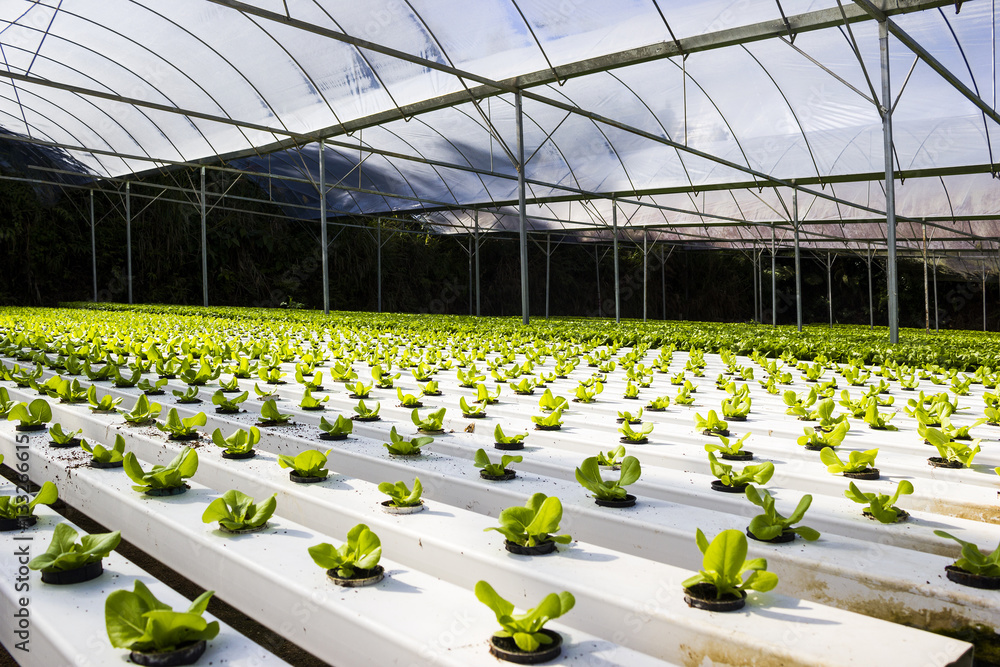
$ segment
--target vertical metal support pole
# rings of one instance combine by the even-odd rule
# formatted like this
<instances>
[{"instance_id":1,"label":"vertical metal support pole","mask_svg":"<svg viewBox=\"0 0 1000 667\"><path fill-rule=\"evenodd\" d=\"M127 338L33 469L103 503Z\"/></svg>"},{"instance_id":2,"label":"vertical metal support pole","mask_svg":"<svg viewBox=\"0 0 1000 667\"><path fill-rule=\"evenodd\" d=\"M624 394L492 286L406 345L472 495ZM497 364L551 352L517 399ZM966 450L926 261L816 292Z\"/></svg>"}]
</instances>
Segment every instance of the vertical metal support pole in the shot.
<instances>
[{"instance_id":1,"label":"vertical metal support pole","mask_svg":"<svg viewBox=\"0 0 1000 667\"><path fill-rule=\"evenodd\" d=\"M755 322L758 321L759 304L758 297L758 285L757 262L756 250L754 250L751 257L752 261L753 281L754 309L754 314L753 318Z\"/></svg>"},{"instance_id":2,"label":"vertical metal support pole","mask_svg":"<svg viewBox=\"0 0 1000 667\"><path fill-rule=\"evenodd\" d=\"M986 312L986 275L985 260L983 263L981 283L982 299L982 309L983 329L984 333L987 329Z\"/></svg>"},{"instance_id":3,"label":"vertical metal support pole","mask_svg":"<svg viewBox=\"0 0 1000 667\"><path fill-rule=\"evenodd\" d=\"M206 170L203 165L200 170L201 182L201 200L200 204L201 224L202 267L203 289L203 305L208 308L208 273L207 250L207 209L206 186Z\"/></svg>"},{"instance_id":4,"label":"vertical metal support pole","mask_svg":"<svg viewBox=\"0 0 1000 667\"><path fill-rule=\"evenodd\" d=\"M613 200L613 209L612 213L613 223L613 245L614 277L615 315L616 323L620 323L620 293L619 270L618 236L617 213L617 204Z\"/></svg>"},{"instance_id":5,"label":"vertical metal support pole","mask_svg":"<svg viewBox=\"0 0 1000 667\"><path fill-rule=\"evenodd\" d=\"M329 275L328 246L326 207L325 159L325 142L321 140L319 144L319 190L321 237L321 250L323 308L325 314L329 314L330 310Z\"/></svg>"},{"instance_id":6,"label":"vertical metal support pole","mask_svg":"<svg viewBox=\"0 0 1000 667\"><path fill-rule=\"evenodd\" d=\"M775 228L772 223L771 265L771 282L772 290L771 294L772 298L772 326L776 327L777 321L776 294L776 249Z\"/></svg>"},{"instance_id":7,"label":"vertical metal support pole","mask_svg":"<svg viewBox=\"0 0 1000 667\"><path fill-rule=\"evenodd\" d=\"M90 189L90 212L91 234L92 260L93 296L93 301L96 303L98 299L97 272L96 239L96 228L94 208L94 191Z\"/></svg>"},{"instance_id":8,"label":"vertical metal support pole","mask_svg":"<svg viewBox=\"0 0 1000 667\"><path fill-rule=\"evenodd\" d=\"M473 282L474 284L473 271L473 244L474 240L471 234L468 240L468 268L469 274L468 278L469 296L469 316L473 315L474 309Z\"/></svg>"},{"instance_id":9,"label":"vertical metal support pole","mask_svg":"<svg viewBox=\"0 0 1000 667\"><path fill-rule=\"evenodd\" d=\"M873 330L874 326L873 294L872 268L873 254L868 254L867 257L868 285L870 320L870 329ZM870 250L870 243L869 245L869 252Z\"/></svg>"},{"instance_id":10,"label":"vertical metal support pole","mask_svg":"<svg viewBox=\"0 0 1000 667\"><path fill-rule=\"evenodd\" d=\"M551 233L547 232L546 235L546 273L545 304L545 318L549 319L550 293L550 276L551 252Z\"/></svg>"},{"instance_id":11,"label":"vertical metal support pole","mask_svg":"<svg viewBox=\"0 0 1000 667\"><path fill-rule=\"evenodd\" d=\"M477 317L481 315L481 295L480 272L480 245L479 234L478 211L477 209L474 214L475 234L475 281L476 303L476 311L475 313Z\"/></svg>"},{"instance_id":12,"label":"vertical metal support pole","mask_svg":"<svg viewBox=\"0 0 1000 667\"><path fill-rule=\"evenodd\" d=\"M127 259L127 275L128 303L133 305L133 282L132 259L131 226L130 182L126 182L126 199L125 203L126 213L126 237Z\"/></svg>"},{"instance_id":13,"label":"vertical metal support pole","mask_svg":"<svg viewBox=\"0 0 1000 667\"><path fill-rule=\"evenodd\" d=\"M661 286L662 308L662 315L663 321L667 319L666 297L665 280L665 265L664 250L662 245L660 251L661 275Z\"/></svg>"},{"instance_id":14,"label":"vertical metal support pole","mask_svg":"<svg viewBox=\"0 0 1000 667\"><path fill-rule=\"evenodd\" d=\"M381 219L376 219L377 229L377 308L377 312L382 313L382 246Z\"/></svg>"},{"instance_id":15,"label":"vertical metal support pole","mask_svg":"<svg viewBox=\"0 0 1000 667\"><path fill-rule=\"evenodd\" d=\"M936 261L932 264L933 282L934 301L935 309L935 331L938 332L939 330L939 314L937 290L936 269Z\"/></svg>"},{"instance_id":16,"label":"vertical metal support pole","mask_svg":"<svg viewBox=\"0 0 1000 667\"><path fill-rule=\"evenodd\" d=\"M833 260L831 252L827 252L827 271L828 293L829 324L829 327L832 328L833 320L832 285L832 264Z\"/></svg>"},{"instance_id":17,"label":"vertical metal support pole","mask_svg":"<svg viewBox=\"0 0 1000 667\"><path fill-rule=\"evenodd\" d=\"M898 290L896 248L896 224L892 124L891 114L892 96L890 82L890 65L887 21L880 21L879 26L881 65L882 95L881 113L883 122L884 155L885 163L885 183L887 238L888 253L887 262L888 296L888 316L891 344L897 344L899 340L898 307Z\"/></svg>"},{"instance_id":18,"label":"vertical metal support pole","mask_svg":"<svg viewBox=\"0 0 1000 667\"><path fill-rule=\"evenodd\" d=\"M603 305L601 297L601 289L599 263L600 258L599 255L599 249L597 245L595 245L595 257L596 279L597 289L598 311L598 317L603 316Z\"/></svg>"},{"instance_id":19,"label":"vertical metal support pole","mask_svg":"<svg viewBox=\"0 0 1000 667\"><path fill-rule=\"evenodd\" d=\"M797 199L797 189L793 189L793 218L794 240L795 273L796 295L797 331L801 332L803 327L802 308L801 265L800 250L799 227Z\"/></svg>"},{"instance_id":20,"label":"vertical metal support pole","mask_svg":"<svg viewBox=\"0 0 1000 667\"><path fill-rule=\"evenodd\" d=\"M643 321L647 322L648 302L648 291L647 287L648 277L648 269L647 260L648 256L647 245L647 233L645 229L643 231Z\"/></svg>"},{"instance_id":21,"label":"vertical metal support pole","mask_svg":"<svg viewBox=\"0 0 1000 667\"><path fill-rule=\"evenodd\" d=\"M923 269L924 285L925 307L925 334L929 332L929 292L928 275L927 248L926 225L922 223L922 241Z\"/></svg>"},{"instance_id":22,"label":"vertical metal support pole","mask_svg":"<svg viewBox=\"0 0 1000 667\"><path fill-rule=\"evenodd\" d=\"M520 89L515 92L515 107L518 159L518 182L520 237L520 259L522 299L522 321L525 326L529 323L528 261L528 249L525 194L526 194L523 128L522 97Z\"/></svg>"},{"instance_id":23,"label":"vertical metal support pole","mask_svg":"<svg viewBox=\"0 0 1000 667\"><path fill-rule=\"evenodd\" d=\"M764 282L764 272L763 255L766 249L762 249L758 255L758 269L757 273L758 287L758 323L763 324Z\"/></svg>"}]
</instances>

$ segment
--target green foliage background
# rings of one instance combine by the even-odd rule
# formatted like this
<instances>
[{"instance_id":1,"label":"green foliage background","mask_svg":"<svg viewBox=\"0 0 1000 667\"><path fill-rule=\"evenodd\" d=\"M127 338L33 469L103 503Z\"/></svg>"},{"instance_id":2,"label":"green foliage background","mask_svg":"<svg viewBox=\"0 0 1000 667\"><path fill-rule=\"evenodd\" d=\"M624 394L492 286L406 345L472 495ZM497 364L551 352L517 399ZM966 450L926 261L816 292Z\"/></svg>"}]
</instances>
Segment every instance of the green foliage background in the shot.
<instances>
[{"instance_id":1,"label":"green foliage background","mask_svg":"<svg viewBox=\"0 0 1000 667\"><path fill-rule=\"evenodd\" d=\"M92 299L89 205L88 192L0 180L0 305L43 305ZM209 294L212 305L277 306L289 296L309 308L321 308L322 296L318 223L278 218L282 211L274 205L229 199L212 209L208 216ZM133 293L136 303L195 304L201 303L200 214L194 196L171 189L152 201L156 190L135 184L132 188ZM466 240L429 235L417 221L383 223L382 310L393 312L470 313L470 271ZM658 247L649 257L647 308L650 318L748 322L754 315L753 271L750 257L744 253L703 249L674 250L660 269ZM613 257L606 247L600 249L600 283L592 244L560 243L553 237L550 308L551 316L614 316ZM376 310L377 298L375 220L331 218L330 275L331 308L339 310ZM127 302L124 196L100 191L95 197L98 301ZM516 237L485 237L480 260L482 314L502 316L520 314L520 272ZM833 267L834 322L868 324L867 266L861 259L844 256ZM981 329L981 284L938 273L942 327ZM623 240L619 267L623 318L642 318L642 250ZM803 254L804 320L818 324L828 321L826 270L821 260ZM901 325L915 327L924 325L923 274L920 262L900 262ZM778 258L778 323L795 323L793 261L788 252ZM545 254L534 242L528 247L532 316L545 315ZM237 197L260 198L263 193L252 183L218 172L209 172L209 190ZM885 275L878 259L873 270L876 325L885 323ZM199 174L191 171L147 178L148 183L196 188ZM988 328L1000 328L995 280L988 298ZM770 323L770 260L764 255L764 321ZM388 227L404 227L408 233L390 234Z\"/></svg>"}]
</instances>

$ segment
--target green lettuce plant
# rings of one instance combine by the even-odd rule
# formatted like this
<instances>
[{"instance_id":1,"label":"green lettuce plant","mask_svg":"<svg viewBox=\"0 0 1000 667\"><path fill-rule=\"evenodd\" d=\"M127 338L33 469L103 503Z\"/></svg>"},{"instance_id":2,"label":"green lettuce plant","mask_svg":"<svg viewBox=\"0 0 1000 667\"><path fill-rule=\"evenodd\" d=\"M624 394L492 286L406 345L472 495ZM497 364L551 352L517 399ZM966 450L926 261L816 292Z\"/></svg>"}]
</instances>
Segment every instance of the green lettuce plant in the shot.
<instances>
[{"instance_id":1,"label":"green lettuce plant","mask_svg":"<svg viewBox=\"0 0 1000 667\"><path fill-rule=\"evenodd\" d=\"M658 411L664 411L670 404L670 397L665 395L664 396L656 397L650 400L647 404L647 409Z\"/></svg>"},{"instance_id":2,"label":"green lettuce plant","mask_svg":"<svg viewBox=\"0 0 1000 667\"><path fill-rule=\"evenodd\" d=\"M422 418L418 413L418 409L414 408L411 414L411 421L417 427L418 431L427 432L439 432L443 430L443 420L447 409L443 407L431 412Z\"/></svg>"},{"instance_id":3,"label":"green lettuce plant","mask_svg":"<svg viewBox=\"0 0 1000 667\"><path fill-rule=\"evenodd\" d=\"M119 545L121 538L120 531L96 534L86 534L77 542L78 532L67 523L61 522L55 526L50 543L45 552L31 560L28 564L29 569L50 573L75 570L100 561L107 556Z\"/></svg>"},{"instance_id":4,"label":"green lettuce plant","mask_svg":"<svg viewBox=\"0 0 1000 667\"><path fill-rule=\"evenodd\" d=\"M376 364L372 369L372 377L373 381L378 388L383 389L393 388L394 382L395 380L400 378L401 374L400 373L392 374L386 372L381 365Z\"/></svg>"},{"instance_id":5,"label":"green lettuce plant","mask_svg":"<svg viewBox=\"0 0 1000 667\"><path fill-rule=\"evenodd\" d=\"M39 505L50 505L58 499L57 487L50 481L45 481L34 496L30 500L23 494L0 496L0 519L9 520L34 516L33 509Z\"/></svg>"},{"instance_id":6,"label":"green lettuce plant","mask_svg":"<svg viewBox=\"0 0 1000 667\"><path fill-rule=\"evenodd\" d=\"M78 380L74 378L73 380L60 380L52 398L57 398L63 403L73 404L87 402L87 389L84 389ZM2 417L4 411L2 407L4 395L0 394L0 417Z\"/></svg>"},{"instance_id":7,"label":"green lettuce plant","mask_svg":"<svg viewBox=\"0 0 1000 667\"><path fill-rule=\"evenodd\" d=\"M624 439L630 443L639 444L644 443L652 432L654 427L653 423L646 423L640 430L635 430L631 427L630 423L625 421L618 430L622 435Z\"/></svg>"},{"instance_id":8,"label":"green lettuce plant","mask_svg":"<svg viewBox=\"0 0 1000 667\"><path fill-rule=\"evenodd\" d=\"M7 421L18 421L21 428L34 428L39 429L52 419L51 407L45 399L38 398L28 403L17 403L10 407L7 413Z\"/></svg>"},{"instance_id":9,"label":"green lettuce plant","mask_svg":"<svg viewBox=\"0 0 1000 667\"><path fill-rule=\"evenodd\" d=\"M134 454L130 451L123 456L123 468L129 478L135 483L132 487L134 491L143 492L156 489L173 489L185 486L184 480L193 476L197 470L199 462L197 452L189 447L184 447L166 466L154 465L148 473L143 470Z\"/></svg>"},{"instance_id":10,"label":"green lettuce plant","mask_svg":"<svg viewBox=\"0 0 1000 667\"><path fill-rule=\"evenodd\" d=\"M176 612L169 606L157 600L141 581L135 580L133 591L119 590L110 593L105 604L105 619L108 636L112 646L141 653L158 653L171 651L193 642L211 640L219 634L219 621L208 622L202 617L214 592L206 591L196 598L185 612Z\"/></svg>"},{"instance_id":11,"label":"green lettuce plant","mask_svg":"<svg viewBox=\"0 0 1000 667\"><path fill-rule=\"evenodd\" d=\"M328 395L318 399L313 396L310 389L306 387L303 392L303 394L299 405L304 410L321 410L325 409L325 403L329 401L330 397Z\"/></svg>"},{"instance_id":12,"label":"green lettuce plant","mask_svg":"<svg viewBox=\"0 0 1000 667\"><path fill-rule=\"evenodd\" d=\"M617 418L619 423L639 424L642 420L643 408L640 407L636 413L632 413L628 411L617 411Z\"/></svg>"},{"instance_id":13,"label":"green lettuce plant","mask_svg":"<svg viewBox=\"0 0 1000 667\"><path fill-rule=\"evenodd\" d=\"M167 433L171 439L182 439L196 437L198 434L197 427L206 425L207 421L207 417L204 412L200 412L188 418L181 419L176 408L171 408L168 414L166 421L157 423L156 428L162 432Z\"/></svg>"},{"instance_id":14,"label":"green lettuce plant","mask_svg":"<svg viewBox=\"0 0 1000 667\"><path fill-rule=\"evenodd\" d=\"M695 414L695 429L702 432L708 432L712 434L729 436L728 424L719 418L717 413L713 410L709 410L706 417L702 417L699 412Z\"/></svg>"},{"instance_id":15,"label":"green lettuce plant","mask_svg":"<svg viewBox=\"0 0 1000 667\"><path fill-rule=\"evenodd\" d=\"M619 479L614 481L604 481L601 474L597 457L587 457L575 471L575 476L578 482L599 500L625 500L627 493L624 487L637 482L641 474L641 467L638 459L632 456L626 456L621 462Z\"/></svg>"},{"instance_id":16,"label":"green lettuce plant","mask_svg":"<svg viewBox=\"0 0 1000 667\"><path fill-rule=\"evenodd\" d=\"M348 383L347 387L350 393L350 397L360 399L368 398L372 389L375 384L369 384L367 385L360 381L353 384Z\"/></svg>"},{"instance_id":17,"label":"green lettuce plant","mask_svg":"<svg viewBox=\"0 0 1000 667\"><path fill-rule=\"evenodd\" d=\"M603 384L600 382L595 382L592 387L581 383L575 390L575 401L582 403L591 403L596 401L596 396L603 392Z\"/></svg>"},{"instance_id":18,"label":"green lettuce plant","mask_svg":"<svg viewBox=\"0 0 1000 667\"><path fill-rule=\"evenodd\" d=\"M276 389L262 389L259 384L255 383L254 388L254 392L257 396L259 400L265 400L275 398L277 398L278 394Z\"/></svg>"},{"instance_id":19,"label":"green lettuce plant","mask_svg":"<svg viewBox=\"0 0 1000 667\"><path fill-rule=\"evenodd\" d=\"M500 527L488 527L484 531L498 531L509 541L523 547L532 547L549 542L568 544L571 540L570 535L553 535L559 528L563 513L561 501L555 496L548 497L542 493L534 493L526 502L524 506L509 507L501 511L499 517Z\"/></svg>"},{"instance_id":20,"label":"green lettuce plant","mask_svg":"<svg viewBox=\"0 0 1000 667\"><path fill-rule=\"evenodd\" d=\"M245 454L253 449L256 444L260 442L260 430L255 426L251 426L249 430L242 429L238 429L228 437L224 436L220 428L216 428L212 434L212 440L215 445L224 449L225 453L230 454Z\"/></svg>"},{"instance_id":21,"label":"green lettuce plant","mask_svg":"<svg viewBox=\"0 0 1000 667\"><path fill-rule=\"evenodd\" d=\"M876 403L872 402L868 406L865 413L864 420L871 429L878 430L896 431L898 428L888 422L894 417L896 413L880 413L878 412Z\"/></svg>"},{"instance_id":22,"label":"green lettuce plant","mask_svg":"<svg viewBox=\"0 0 1000 667\"><path fill-rule=\"evenodd\" d=\"M395 483L387 482L383 482L378 485L378 490L390 497L390 505L393 507L413 507L423 504L421 497L422 491L422 485L419 479L415 477L412 490L403 481L399 481Z\"/></svg>"},{"instance_id":23,"label":"green lettuce plant","mask_svg":"<svg viewBox=\"0 0 1000 667\"><path fill-rule=\"evenodd\" d=\"M52 442L59 446L67 446L71 444L75 445L74 440L78 439L78 436L83 433L83 428L69 433L65 433L62 428L61 424L55 423L49 430L49 435Z\"/></svg>"},{"instance_id":24,"label":"green lettuce plant","mask_svg":"<svg viewBox=\"0 0 1000 667\"><path fill-rule=\"evenodd\" d=\"M752 434L748 432L738 439L732 442L727 436L717 435L721 444L715 444L711 443L705 444L704 448L706 452L721 452L729 456L739 456L746 441Z\"/></svg>"},{"instance_id":25,"label":"green lettuce plant","mask_svg":"<svg viewBox=\"0 0 1000 667\"><path fill-rule=\"evenodd\" d=\"M614 468L620 466L621 458L625 456L626 452L624 445L620 445L615 449L604 452L598 452L596 458L599 466L610 467Z\"/></svg>"},{"instance_id":26,"label":"green lettuce plant","mask_svg":"<svg viewBox=\"0 0 1000 667\"><path fill-rule=\"evenodd\" d=\"M874 467L875 460L879 450L877 449L868 450L863 452L853 451L849 453L847 462L841 460L832 448L827 447L820 451L820 459L827 467L828 472L836 474L845 473L860 473L867 472Z\"/></svg>"},{"instance_id":27,"label":"green lettuce plant","mask_svg":"<svg viewBox=\"0 0 1000 667\"><path fill-rule=\"evenodd\" d=\"M258 424L264 426L273 426L284 425L290 423L292 416L291 414L282 413L278 410L275 399L268 399L262 404L260 415L258 419Z\"/></svg>"},{"instance_id":28,"label":"green lettuce plant","mask_svg":"<svg viewBox=\"0 0 1000 667\"><path fill-rule=\"evenodd\" d=\"M222 390L218 390L212 397L212 403L217 406L218 410L223 413L238 413L241 409L241 404L247 400L250 392L246 391L232 398L228 398Z\"/></svg>"},{"instance_id":29,"label":"green lettuce plant","mask_svg":"<svg viewBox=\"0 0 1000 667\"><path fill-rule=\"evenodd\" d=\"M206 507L202 517L203 523L217 522L222 529L232 532L262 528L276 510L276 493L272 495L262 503L256 504L254 498L237 490L230 490L214 500Z\"/></svg>"},{"instance_id":30,"label":"green lettuce plant","mask_svg":"<svg viewBox=\"0 0 1000 667\"><path fill-rule=\"evenodd\" d=\"M366 574L377 567L382 553L381 543L377 535L364 524L358 524L348 532L346 541L339 547L334 547L328 543L322 543L308 548L309 555L318 566L328 571L333 570L339 578L351 579L360 574Z\"/></svg>"},{"instance_id":31,"label":"green lettuce plant","mask_svg":"<svg viewBox=\"0 0 1000 667\"><path fill-rule=\"evenodd\" d=\"M506 474L508 465L512 463L519 463L523 461L523 457L519 455L502 455L500 463L495 463L491 461L485 450L481 448L476 451L474 457L474 463L475 467L482 469L483 473L489 476L496 477Z\"/></svg>"},{"instance_id":32,"label":"green lettuce plant","mask_svg":"<svg viewBox=\"0 0 1000 667\"><path fill-rule=\"evenodd\" d=\"M981 450L980 441L976 440L970 445L954 440L942 431L932 427L928 427L921 433L938 452L941 458L949 462L958 462L965 468L971 467L974 458Z\"/></svg>"},{"instance_id":33,"label":"green lettuce plant","mask_svg":"<svg viewBox=\"0 0 1000 667\"><path fill-rule=\"evenodd\" d=\"M281 468L290 470L300 477L315 477L326 478L330 472L325 467L331 448L323 452L312 449L307 449L294 456L284 455L278 455L278 463Z\"/></svg>"},{"instance_id":34,"label":"green lettuce plant","mask_svg":"<svg viewBox=\"0 0 1000 667\"><path fill-rule=\"evenodd\" d=\"M754 517L751 521L748 529L757 539L766 541L774 539L789 531L797 534L807 541L815 541L820 537L820 533L812 528L794 525L802 520L812 501L812 496L807 494L802 497L792 514L786 518L777 512L774 499L766 489L758 489L750 484L746 489L745 494L750 502L763 509L763 513Z\"/></svg>"},{"instance_id":35,"label":"green lettuce plant","mask_svg":"<svg viewBox=\"0 0 1000 667\"><path fill-rule=\"evenodd\" d=\"M983 554L977 545L963 540L942 530L935 530L934 534L940 537L953 540L961 546L961 557L953 563L954 567L971 574L989 577L1000 577L1000 545L991 554Z\"/></svg>"},{"instance_id":36,"label":"green lettuce plant","mask_svg":"<svg viewBox=\"0 0 1000 667\"><path fill-rule=\"evenodd\" d=\"M235 375L228 381L219 379L220 391L224 393L239 393L240 388L238 379Z\"/></svg>"},{"instance_id":37,"label":"green lettuce plant","mask_svg":"<svg viewBox=\"0 0 1000 667\"><path fill-rule=\"evenodd\" d=\"M773 463L769 461L758 464L745 466L739 473L733 473L734 467L719 461L712 452L708 452L708 457L712 474L726 487L741 487L746 484L765 485L773 475L775 470Z\"/></svg>"},{"instance_id":38,"label":"green lettuce plant","mask_svg":"<svg viewBox=\"0 0 1000 667\"><path fill-rule=\"evenodd\" d=\"M501 385L495 385L495 392L490 392L486 385L482 383L480 383L475 386L476 392L476 397L474 402L486 405L497 403L501 390Z\"/></svg>"},{"instance_id":39,"label":"green lettuce plant","mask_svg":"<svg viewBox=\"0 0 1000 667\"><path fill-rule=\"evenodd\" d=\"M524 439L529 435L526 431L524 434L505 435L500 425L498 423L494 430L494 438L495 442L502 445L506 445L522 443Z\"/></svg>"},{"instance_id":40,"label":"green lettuce plant","mask_svg":"<svg viewBox=\"0 0 1000 667\"><path fill-rule=\"evenodd\" d=\"M538 427L544 429L558 429L562 424L561 416L562 412L562 409L557 409L549 414L539 416L534 414L531 418L532 422Z\"/></svg>"},{"instance_id":41,"label":"green lettuce plant","mask_svg":"<svg viewBox=\"0 0 1000 667\"><path fill-rule=\"evenodd\" d=\"M380 402L376 403L374 408L368 408L363 399L352 409L356 414L356 419L371 419L378 418L378 414L380 409Z\"/></svg>"},{"instance_id":42,"label":"green lettuce plant","mask_svg":"<svg viewBox=\"0 0 1000 667\"><path fill-rule=\"evenodd\" d=\"M698 528L696 535L696 541L699 549L703 555L703 569L696 575L684 581L681 585L687 590L698 584L709 584L714 586L717 600L727 596L739 596L749 590L764 592L774 589L778 582L777 575L767 571L767 559L759 558L747 561L748 544L745 535L737 530L723 530L709 543L703 532Z\"/></svg>"},{"instance_id":43,"label":"green lettuce plant","mask_svg":"<svg viewBox=\"0 0 1000 667\"><path fill-rule=\"evenodd\" d=\"M153 402L151 403L145 394L141 394L137 400L136 403L131 411L125 411L120 408L119 409L125 421L132 426L147 424L155 420L160 414L162 410L161 404Z\"/></svg>"},{"instance_id":44,"label":"green lettuce plant","mask_svg":"<svg viewBox=\"0 0 1000 667\"><path fill-rule=\"evenodd\" d=\"M867 513L881 523L888 524L897 522L901 516L905 516L902 510L894 505L901 495L908 495L913 493L914 489L912 483L907 480L901 480L897 486L895 493L891 496L879 493L864 493L852 482L844 493L847 498L859 504L867 505Z\"/></svg>"},{"instance_id":45,"label":"green lettuce plant","mask_svg":"<svg viewBox=\"0 0 1000 667\"><path fill-rule=\"evenodd\" d=\"M183 391L179 390L172 390L171 392L175 397L178 403L183 404L189 404L200 403L202 399L199 398L200 388L201 385L189 385L187 389Z\"/></svg>"},{"instance_id":46,"label":"green lettuce plant","mask_svg":"<svg viewBox=\"0 0 1000 667\"><path fill-rule=\"evenodd\" d=\"M502 629L492 635L497 638L512 638L518 649L525 652L535 652L541 647L551 644L555 640L541 631L547 621L557 618L571 610L575 604L575 600L571 593L565 591L558 594L550 593L534 608L524 614L514 615L514 604L499 596L489 583L481 580L474 586L477 599L493 611Z\"/></svg>"},{"instance_id":47,"label":"green lettuce plant","mask_svg":"<svg viewBox=\"0 0 1000 667\"><path fill-rule=\"evenodd\" d=\"M850 425L846 422L842 422L836 426L833 430L827 433L818 428L809 427L805 427L803 436L798 437L797 442L798 445L812 449L836 448L842 444Z\"/></svg>"},{"instance_id":48,"label":"green lettuce plant","mask_svg":"<svg viewBox=\"0 0 1000 667\"><path fill-rule=\"evenodd\" d=\"M325 434L334 439L342 439L353 432L353 421L339 414L336 419L332 422L327 421L325 417L321 417L319 425L320 431Z\"/></svg>"},{"instance_id":49,"label":"green lettuce plant","mask_svg":"<svg viewBox=\"0 0 1000 667\"><path fill-rule=\"evenodd\" d=\"M679 405L689 405L693 404L695 399L692 395L692 388L685 385L679 390L677 395L674 400L675 403Z\"/></svg>"},{"instance_id":50,"label":"green lettuce plant","mask_svg":"<svg viewBox=\"0 0 1000 667\"><path fill-rule=\"evenodd\" d=\"M568 408L568 402L565 397L555 396L550 388L546 388L539 400L539 408L545 412L551 412L558 409L562 409L564 410Z\"/></svg>"},{"instance_id":51,"label":"green lettuce plant","mask_svg":"<svg viewBox=\"0 0 1000 667\"><path fill-rule=\"evenodd\" d=\"M113 447L109 449L100 444L96 444L92 446L85 440L81 440L81 448L91 454L92 459L100 463L116 463L123 460L125 452L126 441L122 435L118 434L115 437L115 443Z\"/></svg>"},{"instance_id":52,"label":"green lettuce plant","mask_svg":"<svg viewBox=\"0 0 1000 667\"><path fill-rule=\"evenodd\" d=\"M384 444L390 454L398 456L415 456L421 454L421 447L431 443L435 439L431 436L420 436L407 440L397 433L394 426L390 431L390 442Z\"/></svg>"},{"instance_id":53,"label":"green lettuce plant","mask_svg":"<svg viewBox=\"0 0 1000 667\"><path fill-rule=\"evenodd\" d=\"M464 396L460 398L460 408L464 418L477 418L486 416L486 411L483 405L474 404L470 405Z\"/></svg>"},{"instance_id":54,"label":"green lettuce plant","mask_svg":"<svg viewBox=\"0 0 1000 667\"><path fill-rule=\"evenodd\" d=\"M397 395L400 402L400 407L416 408L424 406L420 399L422 395L404 394L401 388L397 388Z\"/></svg>"}]
</instances>

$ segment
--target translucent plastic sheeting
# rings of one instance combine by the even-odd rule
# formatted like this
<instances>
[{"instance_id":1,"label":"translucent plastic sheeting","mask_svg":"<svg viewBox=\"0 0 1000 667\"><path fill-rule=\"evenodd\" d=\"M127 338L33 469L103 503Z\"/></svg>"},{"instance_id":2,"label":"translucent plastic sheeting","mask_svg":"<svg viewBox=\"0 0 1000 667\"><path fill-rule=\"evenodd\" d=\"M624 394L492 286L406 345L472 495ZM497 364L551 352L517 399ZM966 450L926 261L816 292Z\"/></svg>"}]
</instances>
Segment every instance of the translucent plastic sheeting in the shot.
<instances>
[{"instance_id":1,"label":"translucent plastic sheeting","mask_svg":"<svg viewBox=\"0 0 1000 667\"><path fill-rule=\"evenodd\" d=\"M117 176L221 157L240 167L287 178L255 178L294 214L316 218L318 178L316 134L329 135L326 158L327 208L331 215L427 212L460 226L472 208L495 207L510 212L518 197L514 95L484 81L538 81L523 92L523 131L532 229L576 229L609 223L610 195L621 199L622 226L685 224L684 238L713 239L724 225L789 220L790 194L769 179L805 184L798 201L806 220L829 222L825 236L845 238L884 215L879 29L873 20L841 21L841 16L864 17L856 4L824 0L618 0L476 0L373 0L361 4L321 0L177 0L167 3L144 0L10 0L0 5L0 53L11 76L0 78L0 125L10 133L61 146L96 176ZM1000 126L894 37L890 41L896 167L909 177L898 190L901 217L946 219L997 214L997 182L982 173L1000 160ZM891 19L988 105L995 105L994 5L982 0L938 8L928 0L878 0L879 7L930 7ZM686 57L656 57L656 51L691 44ZM306 147L269 155L282 141ZM793 26L818 24L824 28L794 33ZM471 87L486 97L468 102ZM634 206L628 200L657 204L658 208Z\"/></svg>"}]
</instances>

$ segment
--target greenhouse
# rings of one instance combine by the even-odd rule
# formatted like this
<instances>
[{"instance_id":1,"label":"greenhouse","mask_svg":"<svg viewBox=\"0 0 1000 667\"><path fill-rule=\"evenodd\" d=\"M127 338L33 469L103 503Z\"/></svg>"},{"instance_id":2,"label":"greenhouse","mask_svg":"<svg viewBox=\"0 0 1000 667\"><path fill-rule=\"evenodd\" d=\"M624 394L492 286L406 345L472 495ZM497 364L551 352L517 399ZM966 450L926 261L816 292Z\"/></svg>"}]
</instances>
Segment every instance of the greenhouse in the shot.
<instances>
[{"instance_id":1,"label":"greenhouse","mask_svg":"<svg viewBox=\"0 0 1000 667\"><path fill-rule=\"evenodd\" d=\"M1000 118L996 105L998 17L994 0L618 0L429 1L233 0L9 0L0 10L0 253L0 610L0 663L37 666L110 664L381 665L579 664L584 665L1000 665Z\"/></svg>"}]
</instances>

